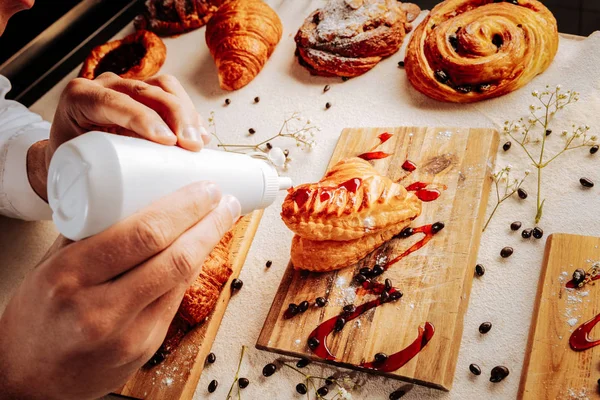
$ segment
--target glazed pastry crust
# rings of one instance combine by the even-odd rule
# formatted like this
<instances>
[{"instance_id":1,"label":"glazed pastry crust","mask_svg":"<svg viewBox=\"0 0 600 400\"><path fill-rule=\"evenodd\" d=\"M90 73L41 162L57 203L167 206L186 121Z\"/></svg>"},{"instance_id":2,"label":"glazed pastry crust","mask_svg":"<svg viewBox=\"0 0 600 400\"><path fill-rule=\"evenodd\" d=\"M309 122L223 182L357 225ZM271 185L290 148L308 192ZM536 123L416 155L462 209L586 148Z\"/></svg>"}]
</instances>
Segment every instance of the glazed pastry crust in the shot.
<instances>
[{"instance_id":1,"label":"glazed pastry crust","mask_svg":"<svg viewBox=\"0 0 600 400\"><path fill-rule=\"evenodd\" d=\"M261 0L229 0L221 6L208 23L206 33L206 42L216 64L221 88L225 90L236 90L245 86L257 76L268 60L282 36L283 28L277 13Z\"/></svg>"},{"instance_id":2,"label":"glazed pastry crust","mask_svg":"<svg viewBox=\"0 0 600 400\"><path fill-rule=\"evenodd\" d=\"M325 76L337 76L352 77L360 75L371 69L384 58L398 51L407 32L411 30L410 22L418 16L420 10L415 4L402 4L395 0L330 0L326 6L311 13L304 22L295 37L299 62L313 74Z\"/></svg>"},{"instance_id":3,"label":"glazed pastry crust","mask_svg":"<svg viewBox=\"0 0 600 400\"><path fill-rule=\"evenodd\" d=\"M122 46L137 43L141 44L146 50L145 54L138 64L133 66L124 73L120 74L121 78L142 80L152 76L158 72L166 60L166 47L160 38L152 32L146 31L139 31L127 36L121 40L116 40L94 48L83 64L79 76L88 79L94 79L96 76L96 69L103 58L112 51Z\"/></svg>"},{"instance_id":4,"label":"glazed pastry crust","mask_svg":"<svg viewBox=\"0 0 600 400\"><path fill-rule=\"evenodd\" d=\"M408 46L405 67L409 81L419 91L436 100L462 103L473 102L500 96L518 89L546 70L556 55L559 40L556 20L550 11L537 0L518 0L519 5L491 0L446 0L436 6L415 31ZM446 84L441 76L435 71L442 71L448 78Z\"/></svg>"},{"instance_id":5,"label":"glazed pastry crust","mask_svg":"<svg viewBox=\"0 0 600 400\"><path fill-rule=\"evenodd\" d=\"M285 224L295 233L304 239L315 241L347 241L361 238L367 235L381 232L403 224L417 217L421 211L421 201L411 192L407 192L403 186L378 173L368 162L359 158L351 158L337 163L317 184L304 184L291 189L283 203L281 216ZM361 177L355 191L352 186L339 186L351 180Z\"/></svg>"},{"instance_id":6,"label":"glazed pastry crust","mask_svg":"<svg viewBox=\"0 0 600 400\"><path fill-rule=\"evenodd\" d=\"M149 30L163 36L171 36L191 31L200 28L206 24L223 0L146 0L145 5L146 9L144 13L137 16L134 21L135 30Z\"/></svg>"}]
</instances>

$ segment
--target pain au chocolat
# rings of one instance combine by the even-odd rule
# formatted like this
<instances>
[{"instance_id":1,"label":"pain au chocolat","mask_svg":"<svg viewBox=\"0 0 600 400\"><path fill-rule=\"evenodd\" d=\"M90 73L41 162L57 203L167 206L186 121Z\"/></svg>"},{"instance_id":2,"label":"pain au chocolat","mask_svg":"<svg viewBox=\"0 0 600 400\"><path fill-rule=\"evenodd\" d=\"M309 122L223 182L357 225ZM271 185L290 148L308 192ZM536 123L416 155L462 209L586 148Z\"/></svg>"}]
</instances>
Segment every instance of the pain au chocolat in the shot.
<instances>
[{"instance_id":1,"label":"pain au chocolat","mask_svg":"<svg viewBox=\"0 0 600 400\"><path fill-rule=\"evenodd\" d=\"M85 61L79 74L81 78L94 79L105 72L112 72L124 78L142 80L152 76L158 72L166 60L166 47L160 38L152 32L146 31L138 31L120 40L116 40L94 48Z\"/></svg>"},{"instance_id":2,"label":"pain au chocolat","mask_svg":"<svg viewBox=\"0 0 600 400\"><path fill-rule=\"evenodd\" d=\"M315 11L308 17L300 28L295 37L299 62L315 75L351 77L363 74L379 63L383 58L391 55L398 51L406 34L412 29L410 22L420 14L420 8L413 4L403 4L396 0L330 0L322 8Z\"/></svg>"},{"instance_id":3,"label":"pain au chocolat","mask_svg":"<svg viewBox=\"0 0 600 400\"><path fill-rule=\"evenodd\" d=\"M295 268L317 271L325 271L339 269L355 263L397 234L421 213L421 202L412 192L408 192L403 186L378 173L368 162L359 158L351 158L337 163L318 183L300 185L290 190L283 204L281 216L285 224L296 234L292 242L291 259Z\"/></svg>"},{"instance_id":4,"label":"pain au chocolat","mask_svg":"<svg viewBox=\"0 0 600 400\"><path fill-rule=\"evenodd\" d=\"M199 28L205 25L224 0L145 0L145 11L136 17L134 23L136 30L150 30L162 36L171 36L191 31Z\"/></svg>"},{"instance_id":5,"label":"pain au chocolat","mask_svg":"<svg viewBox=\"0 0 600 400\"><path fill-rule=\"evenodd\" d=\"M534 0L446 0L435 7L414 32L407 49L405 64L408 79L417 90L436 100L462 103L473 102L500 96L521 88L548 68L556 54L559 40L556 21L553 15L541 2Z\"/></svg>"}]
</instances>

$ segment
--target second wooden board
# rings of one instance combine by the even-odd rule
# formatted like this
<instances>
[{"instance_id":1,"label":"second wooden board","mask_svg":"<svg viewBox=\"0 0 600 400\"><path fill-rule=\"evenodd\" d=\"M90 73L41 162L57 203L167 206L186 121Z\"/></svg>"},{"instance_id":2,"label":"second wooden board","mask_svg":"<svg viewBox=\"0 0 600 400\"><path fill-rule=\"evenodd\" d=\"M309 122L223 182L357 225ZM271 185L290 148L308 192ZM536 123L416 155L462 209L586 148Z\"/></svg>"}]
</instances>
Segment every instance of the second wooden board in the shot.
<instances>
[{"instance_id":1,"label":"second wooden board","mask_svg":"<svg viewBox=\"0 0 600 400\"><path fill-rule=\"evenodd\" d=\"M572 287L572 274L577 269L588 271L600 261L600 238L563 234L553 234L547 240L545 257L538 288L534 313L520 386L519 398L527 400L563 400L600 398L598 390L600 347L593 347L580 351L573 350L570 345L571 335L581 327L581 337L586 343L585 323L594 319L600 311L600 286L591 282L580 287ZM597 333L592 333L590 337L599 338ZM593 325L589 323L588 328L593 330Z\"/></svg>"},{"instance_id":2,"label":"second wooden board","mask_svg":"<svg viewBox=\"0 0 600 400\"><path fill-rule=\"evenodd\" d=\"M416 181L425 182L444 190L438 200L424 204L421 216L412 222L415 227L441 221L446 225L427 245L393 266L377 279L381 282L388 278L405 293L401 300L376 307L347 323L341 332L329 335L327 345L336 359L325 362L356 369L361 369L445 390L451 389L462 335L464 313L467 307L491 181L491 176L499 141L498 133L488 129L403 127L399 128L365 128L344 130L331 160L330 167L340 160L374 150L390 155L372 162L378 171L406 185ZM303 274L290 264L283 278L257 343L257 348L284 354L321 361L307 346L307 338L319 324L342 313L342 306L352 304L358 306L374 299L374 295L362 293L353 279L360 267L373 267L383 250L388 258L400 254L416 242L416 238L393 240L356 265L335 272ZM401 368L391 371L367 369L363 362L373 360L375 353L393 354L407 348L422 347L423 341L416 340L423 327L430 342ZM309 310L290 319L284 319L283 315L291 302L297 304L305 300L311 303ZM415 172L409 173L401 167L407 159L417 165ZM317 296L328 299L327 306L320 308L313 305Z\"/></svg>"}]
</instances>

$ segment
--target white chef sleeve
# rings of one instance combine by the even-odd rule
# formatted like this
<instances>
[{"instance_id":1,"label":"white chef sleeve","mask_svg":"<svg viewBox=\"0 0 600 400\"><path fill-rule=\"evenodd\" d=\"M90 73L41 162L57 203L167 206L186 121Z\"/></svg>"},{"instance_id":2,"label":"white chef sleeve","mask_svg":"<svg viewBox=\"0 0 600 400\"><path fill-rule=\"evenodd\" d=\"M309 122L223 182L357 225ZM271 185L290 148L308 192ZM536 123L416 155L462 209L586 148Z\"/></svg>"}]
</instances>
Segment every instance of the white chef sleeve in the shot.
<instances>
[{"instance_id":1,"label":"white chef sleeve","mask_svg":"<svg viewBox=\"0 0 600 400\"><path fill-rule=\"evenodd\" d=\"M47 203L37 195L30 185L27 172L26 157L30 146L39 141L48 139L50 130L50 124L18 102L5 99L6 94L10 91L11 87L9 80L5 77L0 75L0 214L10 217L26 220L38 220L51 219L51 211Z\"/></svg>"}]
</instances>

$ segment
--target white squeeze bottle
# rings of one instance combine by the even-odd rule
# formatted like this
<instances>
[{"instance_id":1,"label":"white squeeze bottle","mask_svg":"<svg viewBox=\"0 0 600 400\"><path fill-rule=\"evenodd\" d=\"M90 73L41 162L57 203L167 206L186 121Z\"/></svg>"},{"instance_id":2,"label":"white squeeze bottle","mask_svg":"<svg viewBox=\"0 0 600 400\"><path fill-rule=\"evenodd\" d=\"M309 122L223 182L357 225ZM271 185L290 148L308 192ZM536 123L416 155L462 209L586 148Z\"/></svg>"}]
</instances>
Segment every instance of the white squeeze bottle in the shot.
<instances>
[{"instance_id":1,"label":"white squeeze bottle","mask_svg":"<svg viewBox=\"0 0 600 400\"><path fill-rule=\"evenodd\" d=\"M223 193L233 195L240 201L243 215L255 210L265 208L274 202L278 191L290 188L292 183L289 178L279 177L275 169L265 162L247 155L205 149L200 152L191 152L175 146L165 146L141 139L126 137L100 132L90 132L62 144L55 152L50 164L48 176L48 200L53 213L53 219L59 231L70 240L79 240L98 233L162 197L194 182L211 181L218 185Z\"/></svg>"}]
</instances>

